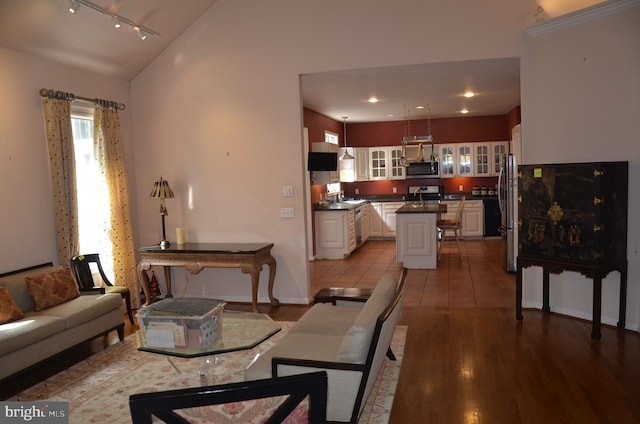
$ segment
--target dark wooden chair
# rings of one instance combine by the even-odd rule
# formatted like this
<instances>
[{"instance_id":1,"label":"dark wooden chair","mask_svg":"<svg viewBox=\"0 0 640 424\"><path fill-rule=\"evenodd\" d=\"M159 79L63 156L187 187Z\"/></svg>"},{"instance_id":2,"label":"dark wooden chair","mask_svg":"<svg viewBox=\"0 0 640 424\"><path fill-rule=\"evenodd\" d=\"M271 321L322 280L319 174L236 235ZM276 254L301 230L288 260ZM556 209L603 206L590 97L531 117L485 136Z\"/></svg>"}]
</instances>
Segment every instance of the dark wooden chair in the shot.
<instances>
[{"instance_id":1,"label":"dark wooden chair","mask_svg":"<svg viewBox=\"0 0 640 424\"><path fill-rule=\"evenodd\" d=\"M105 274L100 261L99 254L86 254L74 256L70 261L70 267L79 289L81 293L91 292L114 293L118 293L125 300L128 316L131 324L134 325L133 312L132 314L130 292L127 286L113 285ZM91 263L95 264L105 286L96 286L91 269Z\"/></svg>"},{"instance_id":2,"label":"dark wooden chair","mask_svg":"<svg viewBox=\"0 0 640 424\"><path fill-rule=\"evenodd\" d=\"M264 422L268 424L283 422L308 395L308 415L310 424L326 423L327 391L327 372L318 372L266 379L210 386L130 395L129 402L133 424L151 424L153 416L168 424L184 424L189 422L174 410L237 402L247 400L283 396L288 396Z\"/></svg>"}]
</instances>

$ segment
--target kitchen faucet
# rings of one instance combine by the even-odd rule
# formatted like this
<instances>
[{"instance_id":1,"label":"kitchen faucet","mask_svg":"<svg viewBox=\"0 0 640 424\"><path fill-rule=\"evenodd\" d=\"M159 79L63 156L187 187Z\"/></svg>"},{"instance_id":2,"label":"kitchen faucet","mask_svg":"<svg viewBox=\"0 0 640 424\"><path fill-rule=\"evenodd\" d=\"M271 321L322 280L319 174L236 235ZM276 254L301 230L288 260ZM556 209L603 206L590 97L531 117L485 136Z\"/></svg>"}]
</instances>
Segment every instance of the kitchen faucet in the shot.
<instances>
[{"instance_id":1,"label":"kitchen faucet","mask_svg":"<svg viewBox=\"0 0 640 424\"><path fill-rule=\"evenodd\" d=\"M414 191L414 196L417 195L419 195L420 206L424 206L423 202L422 193L421 189L420 188L416 188Z\"/></svg>"}]
</instances>

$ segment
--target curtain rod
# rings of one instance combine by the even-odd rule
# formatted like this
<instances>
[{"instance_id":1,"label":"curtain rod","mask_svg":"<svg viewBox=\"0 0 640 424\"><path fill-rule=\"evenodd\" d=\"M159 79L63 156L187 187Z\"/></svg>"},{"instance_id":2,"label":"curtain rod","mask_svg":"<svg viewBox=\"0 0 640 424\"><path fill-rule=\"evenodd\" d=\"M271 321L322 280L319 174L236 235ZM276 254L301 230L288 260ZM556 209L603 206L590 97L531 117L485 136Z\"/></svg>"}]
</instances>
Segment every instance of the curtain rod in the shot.
<instances>
[{"instance_id":1,"label":"curtain rod","mask_svg":"<svg viewBox=\"0 0 640 424\"><path fill-rule=\"evenodd\" d=\"M43 88L39 92L40 96L46 98L50 98L66 100L71 101L81 101L95 104L103 107L116 109L117 110L125 110L125 104L113 101L100 99L96 98L89 98L85 97L77 96L72 93L60 91L56 91Z\"/></svg>"}]
</instances>

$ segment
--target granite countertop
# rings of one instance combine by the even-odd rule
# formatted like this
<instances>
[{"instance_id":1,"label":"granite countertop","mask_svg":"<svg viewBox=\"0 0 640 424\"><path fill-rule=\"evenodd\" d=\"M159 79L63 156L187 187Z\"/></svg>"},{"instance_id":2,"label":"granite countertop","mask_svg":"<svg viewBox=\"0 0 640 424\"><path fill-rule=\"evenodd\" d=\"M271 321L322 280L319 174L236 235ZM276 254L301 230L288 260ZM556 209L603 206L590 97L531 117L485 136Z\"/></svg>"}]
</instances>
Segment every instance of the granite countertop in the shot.
<instances>
[{"instance_id":1,"label":"granite countertop","mask_svg":"<svg viewBox=\"0 0 640 424\"><path fill-rule=\"evenodd\" d=\"M408 204L398 209L395 213L447 213L447 206L440 204L426 204L422 205L418 203L414 203L412 204Z\"/></svg>"}]
</instances>

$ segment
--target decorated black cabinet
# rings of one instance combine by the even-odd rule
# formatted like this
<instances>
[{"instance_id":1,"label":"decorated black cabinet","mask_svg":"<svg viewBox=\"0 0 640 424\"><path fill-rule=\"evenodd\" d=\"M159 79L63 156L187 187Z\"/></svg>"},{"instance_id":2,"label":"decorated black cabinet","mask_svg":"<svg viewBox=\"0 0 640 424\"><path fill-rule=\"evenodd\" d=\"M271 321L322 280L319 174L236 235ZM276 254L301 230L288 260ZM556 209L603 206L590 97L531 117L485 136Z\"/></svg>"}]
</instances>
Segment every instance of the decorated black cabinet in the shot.
<instances>
[{"instance_id":1,"label":"decorated black cabinet","mask_svg":"<svg viewBox=\"0 0 640 424\"><path fill-rule=\"evenodd\" d=\"M627 253L627 208L628 186L628 162L592 162L586 163L523 165L518 167L519 211L518 233L519 247L519 257L543 259L594 266L609 266L626 261Z\"/></svg>"}]
</instances>

